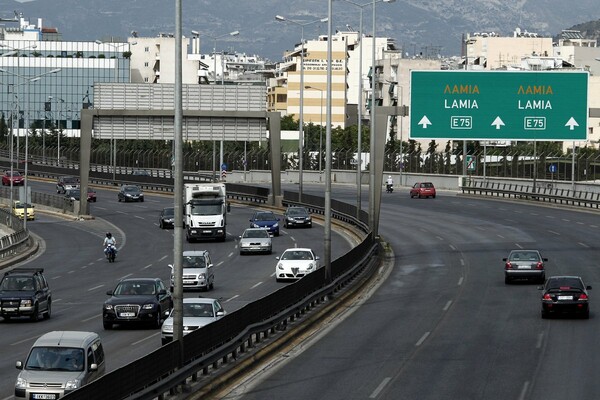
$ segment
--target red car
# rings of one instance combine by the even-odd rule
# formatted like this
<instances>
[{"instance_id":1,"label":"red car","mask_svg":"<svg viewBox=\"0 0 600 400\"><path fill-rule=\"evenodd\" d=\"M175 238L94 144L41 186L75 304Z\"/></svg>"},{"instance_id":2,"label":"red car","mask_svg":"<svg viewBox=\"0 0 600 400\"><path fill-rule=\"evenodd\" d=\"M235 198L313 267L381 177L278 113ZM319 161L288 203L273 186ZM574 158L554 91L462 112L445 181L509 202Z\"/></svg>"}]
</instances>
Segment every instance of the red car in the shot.
<instances>
[{"instance_id":1,"label":"red car","mask_svg":"<svg viewBox=\"0 0 600 400\"><path fill-rule=\"evenodd\" d=\"M410 197L426 198L430 197L435 198L436 196L436 190L432 182L416 182L410 190Z\"/></svg>"},{"instance_id":2,"label":"red car","mask_svg":"<svg viewBox=\"0 0 600 400\"><path fill-rule=\"evenodd\" d=\"M24 185L24 176L20 174L21 173L17 171L13 171L11 176L11 171L5 171L4 175L2 177L2 185L4 186L8 186L11 184L11 180L12 180L12 184L13 186Z\"/></svg>"}]
</instances>

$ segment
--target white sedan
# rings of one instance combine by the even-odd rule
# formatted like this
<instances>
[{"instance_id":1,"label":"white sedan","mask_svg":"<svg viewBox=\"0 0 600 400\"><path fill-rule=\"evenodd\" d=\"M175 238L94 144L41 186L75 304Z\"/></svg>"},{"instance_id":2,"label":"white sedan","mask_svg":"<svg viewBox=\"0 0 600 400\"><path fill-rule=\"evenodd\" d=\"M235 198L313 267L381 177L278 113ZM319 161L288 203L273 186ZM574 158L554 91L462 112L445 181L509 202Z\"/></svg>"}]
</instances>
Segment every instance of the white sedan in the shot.
<instances>
[{"instance_id":1,"label":"white sedan","mask_svg":"<svg viewBox=\"0 0 600 400\"><path fill-rule=\"evenodd\" d=\"M212 322L216 321L224 316L226 312L217 299L205 298L183 298L183 336ZM173 340L173 312L164 322L161 329L161 340L163 345Z\"/></svg>"},{"instance_id":2,"label":"white sedan","mask_svg":"<svg viewBox=\"0 0 600 400\"><path fill-rule=\"evenodd\" d=\"M289 248L282 253L280 257L275 257L278 261L276 267L275 275L278 282L283 280L292 279L298 279L303 277L307 274L312 272L319 268L319 258L310 248Z\"/></svg>"}]
</instances>

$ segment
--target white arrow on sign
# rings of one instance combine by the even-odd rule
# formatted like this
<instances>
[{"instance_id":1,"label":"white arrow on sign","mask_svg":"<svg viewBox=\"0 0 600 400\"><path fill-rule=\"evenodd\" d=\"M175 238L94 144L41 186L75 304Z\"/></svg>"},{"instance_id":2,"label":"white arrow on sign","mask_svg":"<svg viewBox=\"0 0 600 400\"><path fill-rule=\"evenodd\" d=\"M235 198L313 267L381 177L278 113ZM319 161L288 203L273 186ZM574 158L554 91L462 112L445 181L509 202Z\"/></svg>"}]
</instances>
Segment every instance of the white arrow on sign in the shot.
<instances>
[{"instance_id":1,"label":"white arrow on sign","mask_svg":"<svg viewBox=\"0 0 600 400\"><path fill-rule=\"evenodd\" d=\"M504 122L503 122L499 116L497 116L491 125L494 126L496 126L496 129L500 129L501 126L505 126Z\"/></svg>"},{"instance_id":2,"label":"white arrow on sign","mask_svg":"<svg viewBox=\"0 0 600 400\"><path fill-rule=\"evenodd\" d=\"M575 121L575 120L572 116L565 125L565 126L569 126L570 130L574 130L575 127L580 125Z\"/></svg>"},{"instance_id":3,"label":"white arrow on sign","mask_svg":"<svg viewBox=\"0 0 600 400\"><path fill-rule=\"evenodd\" d=\"M427 126L432 124L425 114L419 122L418 125L422 125L423 129L427 129Z\"/></svg>"}]
</instances>

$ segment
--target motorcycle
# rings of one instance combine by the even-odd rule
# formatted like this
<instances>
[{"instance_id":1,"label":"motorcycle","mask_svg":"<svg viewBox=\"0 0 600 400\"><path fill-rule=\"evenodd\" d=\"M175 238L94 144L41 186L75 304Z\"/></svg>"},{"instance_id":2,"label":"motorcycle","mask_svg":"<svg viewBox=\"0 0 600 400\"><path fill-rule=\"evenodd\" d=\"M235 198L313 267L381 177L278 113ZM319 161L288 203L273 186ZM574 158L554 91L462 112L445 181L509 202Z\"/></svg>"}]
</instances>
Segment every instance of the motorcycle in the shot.
<instances>
[{"instance_id":1,"label":"motorcycle","mask_svg":"<svg viewBox=\"0 0 600 400\"><path fill-rule=\"evenodd\" d=\"M107 245L105 252L107 258L109 262L114 262L116 257L117 250L115 246L116 245L111 244Z\"/></svg>"},{"instance_id":2,"label":"motorcycle","mask_svg":"<svg viewBox=\"0 0 600 400\"><path fill-rule=\"evenodd\" d=\"M387 184L386 187L386 192L388 193L392 193L393 191L393 185L389 184Z\"/></svg>"}]
</instances>

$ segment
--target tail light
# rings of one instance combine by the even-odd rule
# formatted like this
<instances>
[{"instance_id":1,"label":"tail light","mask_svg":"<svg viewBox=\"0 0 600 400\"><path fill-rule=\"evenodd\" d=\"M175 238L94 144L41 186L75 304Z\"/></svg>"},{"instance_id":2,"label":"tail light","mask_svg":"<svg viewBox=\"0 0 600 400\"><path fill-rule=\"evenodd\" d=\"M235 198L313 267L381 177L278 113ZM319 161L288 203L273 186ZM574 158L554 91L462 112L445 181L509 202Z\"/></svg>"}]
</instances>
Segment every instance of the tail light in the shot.
<instances>
[{"instance_id":1,"label":"tail light","mask_svg":"<svg viewBox=\"0 0 600 400\"><path fill-rule=\"evenodd\" d=\"M583 293L579 296L579 300L581 301L584 300L582 301L586 301L588 300L588 296L584 293Z\"/></svg>"},{"instance_id":2,"label":"tail light","mask_svg":"<svg viewBox=\"0 0 600 400\"><path fill-rule=\"evenodd\" d=\"M536 269L540 270L544 268L543 263L541 262L537 262L536 267Z\"/></svg>"},{"instance_id":3,"label":"tail light","mask_svg":"<svg viewBox=\"0 0 600 400\"><path fill-rule=\"evenodd\" d=\"M512 264L510 262L506 262L505 267L505 269L512 269Z\"/></svg>"},{"instance_id":4,"label":"tail light","mask_svg":"<svg viewBox=\"0 0 600 400\"><path fill-rule=\"evenodd\" d=\"M544 293L543 300L547 300L551 301L552 300L551 296L547 293L545 295Z\"/></svg>"}]
</instances>

